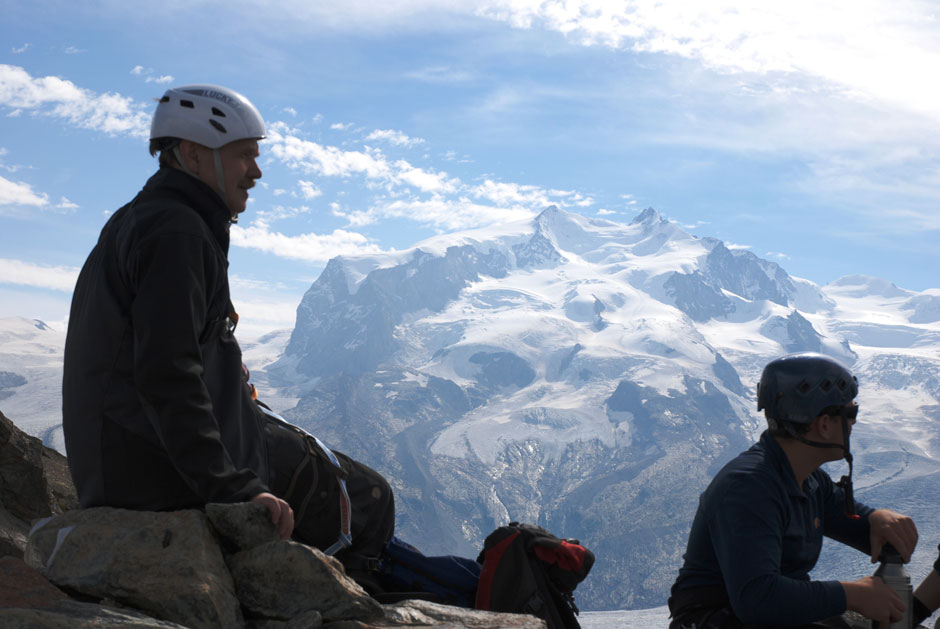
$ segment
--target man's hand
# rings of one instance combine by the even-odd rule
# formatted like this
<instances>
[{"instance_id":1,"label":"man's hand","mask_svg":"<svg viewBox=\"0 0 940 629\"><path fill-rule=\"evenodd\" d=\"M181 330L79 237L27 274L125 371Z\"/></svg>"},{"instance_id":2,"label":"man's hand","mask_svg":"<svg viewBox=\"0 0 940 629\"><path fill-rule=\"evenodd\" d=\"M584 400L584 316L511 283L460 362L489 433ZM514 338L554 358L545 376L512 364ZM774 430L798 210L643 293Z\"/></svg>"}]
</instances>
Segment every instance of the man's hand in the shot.
<instances>
[{"instance_id":1,"label":"man's hand","mask_svg":"<svg viewBox=\"0 0 940 629\"><path fill-rule=\"evenodd\" d=\"M276 525L280 539L289 539L292 533L294 526L294 517L292 509L287 502L269 493L262 493L252 497L251 502L264 505L268 509L272 522Z\"/></svg>"},{"instance_id":2,"label":"man's hand","mask_svg":"<svg viewBox=\"0 0 940 629\"><path fill-rule=\"evenodd\" d=\"M888 627L891 623L902 619L906 610L905 604L894 590L885 584L880 577L869 576L854 582L841 582L845 591L848 610L855 611L872 620L878 622L880 627Z\"/></svg>"},{"instance_id":3,"label":"man's hand","mask_svg":"<svg viewBox=\"0 0 940 629\"><path fill-rule=\"evenodd\" d=\"M871 550L871 563L877 562L885 543L890 543L900 554L904 562L908 562L916 546L918 539L917 529L913 521L910 517L885 509L877 509L869 515Z\"/></svg>"}]
</instances>

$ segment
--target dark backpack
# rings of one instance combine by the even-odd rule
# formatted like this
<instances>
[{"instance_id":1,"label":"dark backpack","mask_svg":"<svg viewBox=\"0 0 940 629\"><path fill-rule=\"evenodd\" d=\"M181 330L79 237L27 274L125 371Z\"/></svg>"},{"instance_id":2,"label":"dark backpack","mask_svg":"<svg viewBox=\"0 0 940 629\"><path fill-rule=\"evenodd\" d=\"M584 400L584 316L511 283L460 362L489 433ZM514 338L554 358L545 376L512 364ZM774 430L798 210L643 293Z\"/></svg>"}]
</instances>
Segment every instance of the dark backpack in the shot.
<instances>
[{"instance_id":1,"label":"dark backpack","mask_svg":"<svg viewBox=\"0 0 940 629\"><path fill-rule=\"evenodd\" d=\"M376 597L382 602L394 602L403 598L418 598L466 608L473 608L481 567L477 562L471 559L452 555L440 556L427 556L413 546L394 536L386 546L379 563L378 579L385 593Z\"/></svg>"},{"instance_id":2,"label":"dark backpack","mask_svg":"<svg viewBox=\"0 0 940 629\"><path fill-rule=\"evenodd\" d=\"M573 539L562 540L541 527L513 522L508 525L499 527L486 538L478 560L483 566L478 586L475 608L483 610L532 614L546 621L548 629L580 629L576 616L579 612L574 602L573 591L589 572L595 560L592 552Z\"/></svg>"}]
</instances>

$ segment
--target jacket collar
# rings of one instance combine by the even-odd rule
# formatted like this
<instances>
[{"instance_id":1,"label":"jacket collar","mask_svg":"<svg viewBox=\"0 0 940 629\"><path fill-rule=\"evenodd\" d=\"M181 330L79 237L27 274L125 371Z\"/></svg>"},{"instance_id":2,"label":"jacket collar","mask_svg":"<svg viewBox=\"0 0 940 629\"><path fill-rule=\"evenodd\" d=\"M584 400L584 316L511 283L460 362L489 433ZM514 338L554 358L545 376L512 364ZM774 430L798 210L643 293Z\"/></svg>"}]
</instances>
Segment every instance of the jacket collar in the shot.
<instances>
[{"instance_id":1,"label":"jacket collar","mask_svg":"<svg viewBox=\"0 0 940 629\"><path fill-rule=\"evenodd\" d=\"M760 443L767 454L768 458L778 470L791 496L804 497L815 492L819 486L814 472L807 477L802 488L797 483L793 469L785 453L769 430L765 430L760 437Z\"/></svg>"},{"instance_id":2,"label":"jacket collar","mask_svg":"<svg viewBox=\"0 0 940 629\"><path fill-rule=\"evenodd\" d=\"M202 181L175 168L161 167L146 183L136 199L139 203L170 197L193 210L203 219L227 256L230 240L229 231L231 223L231 213L224 201L215 190Z\"/></svg>"}]
</instances>

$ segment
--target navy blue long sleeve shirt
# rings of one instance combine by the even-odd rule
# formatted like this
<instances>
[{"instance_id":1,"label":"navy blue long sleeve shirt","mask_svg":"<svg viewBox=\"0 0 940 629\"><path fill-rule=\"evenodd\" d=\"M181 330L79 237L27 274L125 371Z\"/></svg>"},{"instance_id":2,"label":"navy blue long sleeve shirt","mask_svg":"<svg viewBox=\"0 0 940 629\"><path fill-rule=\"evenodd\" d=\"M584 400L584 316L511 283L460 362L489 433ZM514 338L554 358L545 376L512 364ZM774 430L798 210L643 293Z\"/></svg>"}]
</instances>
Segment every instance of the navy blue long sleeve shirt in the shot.
<instances>
[{"instance_id":1,"label":"navy blue long sleeve shirt","mask_svg":"<svg viewBox=\"0 0 940 629\"><path fill-rule=\"evenodd\" d=\"M813 581L808 577L821 552L823 535L870 554L870 529L868 518L873 509L857 502L856 509L861 518L853 521L844 514L844 494L824 470L816 470L799 486L785 453L772 435L765 430L758 443L725 465L702 494L690 533L686 554L674 591L700 587L724 587L733 610L742 622L782 626L799 625L838 615L846 610L845 592L838 581Z\"/></svg>"}]
</instances>

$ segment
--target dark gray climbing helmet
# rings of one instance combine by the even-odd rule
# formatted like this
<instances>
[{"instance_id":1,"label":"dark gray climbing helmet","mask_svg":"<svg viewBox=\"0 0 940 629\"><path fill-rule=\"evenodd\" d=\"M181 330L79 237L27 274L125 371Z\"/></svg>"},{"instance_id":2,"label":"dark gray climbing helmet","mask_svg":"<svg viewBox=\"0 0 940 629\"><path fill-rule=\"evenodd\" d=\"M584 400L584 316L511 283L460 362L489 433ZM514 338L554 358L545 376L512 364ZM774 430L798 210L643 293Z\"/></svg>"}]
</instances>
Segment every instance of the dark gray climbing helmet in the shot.
<instances>
[{"instance_id":1,"label":"dark gray climbing helmet","mask_svg":"<svg viewBox=\"0 0 940 629\"><path fill-rule=\"evenodd\" d=\"M789 355L773 360L765 366L758 387L758 411L766 409L768 416L776 420L809 425L825 408L834 406L843 407L851 403L858 393L857 379L848 369L836 360L818 353L802 353Z\"/></svg>"}]
</instances>

